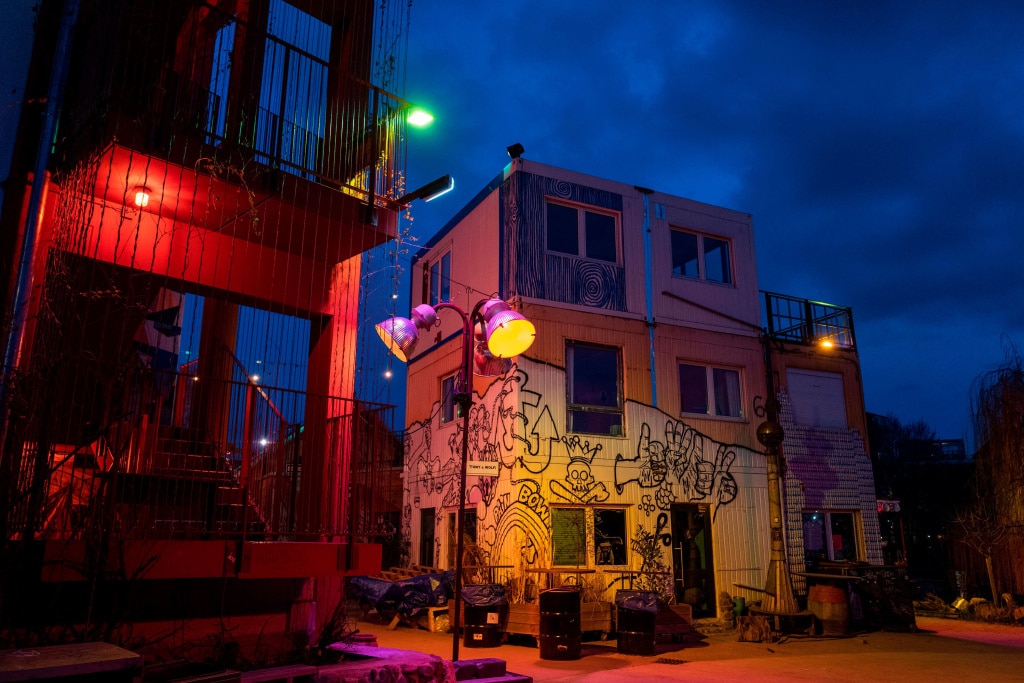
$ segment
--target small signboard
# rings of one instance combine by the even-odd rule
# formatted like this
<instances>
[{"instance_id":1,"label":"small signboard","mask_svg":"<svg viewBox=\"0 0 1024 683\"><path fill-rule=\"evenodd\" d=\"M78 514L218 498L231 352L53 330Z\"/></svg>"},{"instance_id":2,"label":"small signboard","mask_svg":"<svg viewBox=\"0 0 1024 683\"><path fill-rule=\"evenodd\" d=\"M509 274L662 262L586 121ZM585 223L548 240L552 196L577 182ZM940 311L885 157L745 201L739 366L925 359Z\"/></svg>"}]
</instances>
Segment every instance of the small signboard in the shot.
<instances>
[{"instance_id":1,"label":"small signboard","mask_svg":"<svg viewBox=\"0 0 1024 683\"><path fill-rule=\"evenodd\" d=\"M467 468L466 472L468 476L488 476L497 477L499 474L500 464L496 461L467 461Z\"/></svg>"}]
</instances>

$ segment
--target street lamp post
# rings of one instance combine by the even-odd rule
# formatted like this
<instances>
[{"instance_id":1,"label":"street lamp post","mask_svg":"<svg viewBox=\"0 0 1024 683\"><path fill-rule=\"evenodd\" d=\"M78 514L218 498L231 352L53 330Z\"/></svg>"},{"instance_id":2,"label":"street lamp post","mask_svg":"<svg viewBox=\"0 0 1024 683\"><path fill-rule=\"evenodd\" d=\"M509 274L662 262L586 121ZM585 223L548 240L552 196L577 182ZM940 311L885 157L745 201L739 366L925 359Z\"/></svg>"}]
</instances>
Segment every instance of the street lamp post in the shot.
<instances>
[{"instance_id":1,"label":"street lamp post","mask_svg":"<svg viewBox=\"0 0 1024 683\"><path fill-rule=\"evenodd\" d=\"M779 405L776 393L771 352L771 337L764 332L760 338L763 348L768 396L765 407L765 421L758 426L757 439L766 449L768 494L771 539L769 565L766 579L764 609L768 612L779 614L794 614L800 611L795 598L787 558L783 524L781 459L780 448L784 438L784 431L778 420Z\"/></svg>"},{"instance_id":2,"label":"street lamp post","mask_svg":"<svg viewBox=\"0 0 1024 683\"><path fill-rule=\"evenodd\" d=\"M411 320L395 317L378 324L375 329L399 360L407 361L418 339L418 329L428 329L437 323L437 310L452 310L459 314L462 324L462 347L461 376L457 384L454 401L462 410L463 428L459 473L458 503L455 525L456 542L454 595L454 615L450 615L453 633L452 662L459 660L459 632L461 625L464 540L464 508L466 501L468 452L474 369L475 365L483 371L477 374L487 374L494 371L494 359L509 359L526 351L532 344L535 334L534 325L500 298L479 300L469 314L456 304L449 302L442 302L433 307L424 304L414 308ZM481 332L474 335L474 328L481 325Z\"/></svg>"}]
</instances>

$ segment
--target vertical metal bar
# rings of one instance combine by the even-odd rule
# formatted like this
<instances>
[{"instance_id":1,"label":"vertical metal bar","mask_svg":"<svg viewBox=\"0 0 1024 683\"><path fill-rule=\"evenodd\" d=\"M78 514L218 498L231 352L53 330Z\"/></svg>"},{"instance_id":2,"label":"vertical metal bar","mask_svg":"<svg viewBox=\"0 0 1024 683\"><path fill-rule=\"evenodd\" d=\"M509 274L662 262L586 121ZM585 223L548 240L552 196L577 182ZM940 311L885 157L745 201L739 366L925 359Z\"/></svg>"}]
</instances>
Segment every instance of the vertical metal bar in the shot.
<instances>
[{"instance_id":1,"label":"vertical metal bar","mask_svg":"<svg viewBox=\"0 0 1024 683\"><path fill-rule=\"evenodd\" d=\"M251 460L254 442L253 436L254 414L256 399L256 386L252 379L247 379L243 424L243 449L239 484L241 489L242 505L242 523L241 538L244 543L246 538L249 518L249 483Z\"/></svg>"}]
</instances>

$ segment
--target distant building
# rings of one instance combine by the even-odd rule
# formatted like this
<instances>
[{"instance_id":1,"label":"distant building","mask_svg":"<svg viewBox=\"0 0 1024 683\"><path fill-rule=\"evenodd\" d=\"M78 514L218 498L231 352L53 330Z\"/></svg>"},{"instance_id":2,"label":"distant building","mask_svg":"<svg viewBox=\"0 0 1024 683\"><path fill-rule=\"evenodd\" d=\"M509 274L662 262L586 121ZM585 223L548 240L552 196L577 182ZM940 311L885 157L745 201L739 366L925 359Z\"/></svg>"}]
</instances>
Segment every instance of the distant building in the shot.
<instances>
[{"instance_id":1,"label":"distant building","mask_svg":"<svg viewBox=\"0 0 1024 683\"><path fill-rule=\"evenodd\" d=\"M876 499L865 441L866 422L851 312L843 307L758 291L752 218L749 214L517 158L425 246L413 263L412 305L449 300L469 310L479 298L497 293L536 325L536 341L508 372L495 378L476 377L468 460L497 463L497 476L471 476L465 508L458 501L458 458L463 426L452 393L460 363L459 320L441 315L438 330L410 361L408 378L404 532L414 561L427 565L453 567L455 515L462 509L476 562L505 567L526 595L549 580L543 570L589 570L578 576L610 600L607 590L625 587L652 556L667 568L666 588L700 615L716 615L719 591L759 598L749 587L764 586L769 555L768 480L763 449L755 435L767 401L765 346L771 359L785 433L785 519L790 567L798 572L825 562L882 562ZM802 577L793 578L797 591L806 590Z\"/></svg>"}]
</instances>

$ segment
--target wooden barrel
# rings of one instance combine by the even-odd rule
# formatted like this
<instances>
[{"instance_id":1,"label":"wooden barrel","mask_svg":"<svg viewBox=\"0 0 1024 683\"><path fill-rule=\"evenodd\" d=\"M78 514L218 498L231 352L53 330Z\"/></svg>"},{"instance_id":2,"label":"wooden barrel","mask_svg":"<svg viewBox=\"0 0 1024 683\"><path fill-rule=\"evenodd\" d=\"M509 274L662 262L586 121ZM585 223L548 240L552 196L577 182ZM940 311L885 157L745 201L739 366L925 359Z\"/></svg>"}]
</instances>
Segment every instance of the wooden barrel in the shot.
<instances>
[{"instance_id":1,"label":"wooden barrel","mask_svg":"<svg viewBox=\"0 0 1024 683\"><path fill-rule=\"evenodd\" d=\"M832 586L819 585L809 587L808 598L808 610L814 614L821 624L822 634L832 636L842 636L847 634L849 623L849 609L847 595L844 589Z\"/></svg>"}]
</instances>

